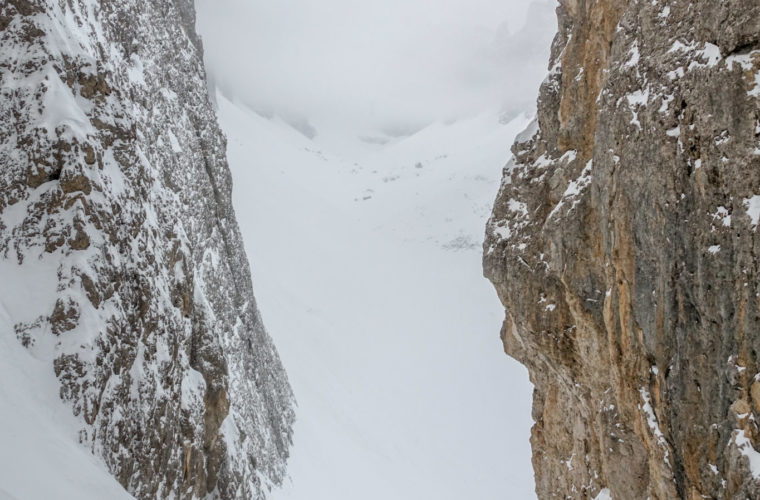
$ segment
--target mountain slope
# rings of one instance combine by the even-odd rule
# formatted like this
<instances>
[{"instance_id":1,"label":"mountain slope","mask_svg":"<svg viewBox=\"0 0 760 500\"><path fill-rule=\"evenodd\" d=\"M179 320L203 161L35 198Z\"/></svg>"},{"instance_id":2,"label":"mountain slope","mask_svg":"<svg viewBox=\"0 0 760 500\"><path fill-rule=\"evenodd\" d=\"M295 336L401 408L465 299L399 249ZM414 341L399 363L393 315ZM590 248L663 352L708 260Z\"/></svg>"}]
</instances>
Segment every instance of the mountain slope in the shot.
<instances>
[{"instance_id":1,"label":"mountain slope","mask_svg":"<svg viewBox=\"0 0 760 500\"><path fill-rule=\"evenodd\" d=\"M514 144L515 161L508 165L489 225L483 264L507 311L501 335L507 352L528 367L535 386L532 441L539 498L588 498L597 494L618 499L760 498L759 439L760 398L758 237L757 230L760 183L760 79L760 2L561 0L558 11L560 26L551 55L552 72L541 88L537 122Z\"/></svg>"},{"instance_id":2,"label":"mountain slope","mask_svg":"<svg viewBox=\"0 0 760 500\"><path fill-rule=\"evenodd\" d=\"M504 147L529 120L522 115L504 126L495 112L450 124L435 124L412 136L378 146L345 135L332 143L349 143L336 153L321 145L321 127L311 141L277 118L268 119L218 96L220 122L228 138L228 153L235 186L234 202L253 267L261 308L281 353L299 403L289 475L283 490L272 493L274 499L498 499L508 490L517 498L530 498L534 492L528 445L530 387L521 367L497 353L498 339L493 333L501 319L501 306L481 274L479 253L482 230L507 152Z\"/></svg>"},{"instance_id":3,"label":"mountain slope","mask_svg":"<svg viewBox=\"0 0 760 500\"><path fill-rule=\"evenodd\" d=\"M2 438L3 450L0 454L0 500L32 500L53 498L91 500L113 499L126 500L133 499L108 472L104 465L76 442L78 423L66 406L60 402L58 385L49 363L31 359L25 349L10 335L1 335L0 343L0 399L4 403L0 407L0 428L4 429ZM6 321L4 311L0 308L0 320Z\"/></svg>"},{"instance_id":4,"label":"mountain slope","mask_svg":"<svg viewBox=\"0 0 760 500\"><path fill-rule=\"evenodd\" d=\"M46 366L60 381L60 395L75 415L76 440L100 459L123 486L138 498L259 498L284 475L294 414L292 394L280 362L256 308L247 261L231 202L231 181L225 157L225 145L208 98L200 43L195 32L192 1L99 2L92 0L43 1L11 0L0 5L0 196L0 335L26 347L18 368ZM61 428L52 434L73 439L71 429Z\"/></svg>"}]
</instances>

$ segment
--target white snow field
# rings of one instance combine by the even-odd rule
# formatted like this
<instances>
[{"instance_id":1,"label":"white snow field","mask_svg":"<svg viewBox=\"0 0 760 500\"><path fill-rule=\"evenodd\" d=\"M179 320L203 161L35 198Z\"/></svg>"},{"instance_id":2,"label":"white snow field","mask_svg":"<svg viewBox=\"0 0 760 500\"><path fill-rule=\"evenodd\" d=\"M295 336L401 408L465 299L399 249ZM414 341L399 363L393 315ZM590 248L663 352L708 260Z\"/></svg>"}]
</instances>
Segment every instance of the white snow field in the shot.
<instances>
[{"instance_id":1,"label":"white snow field","mask_svg":"<svg viewBox=\"0 0 760 500\"><path fill-rule=\"evenodd\" d=\"M529 446L531 389L525 369L502 352L499 333L504 312L491 285L481 275L481 245L485 225L514 136L528 124L531 117L519 116L503 125L495 112L448 124L436 123L411 136L379 145L344 136L343 152L350 151L348 159L326 150L318 135L312 141L278 118L266 118L217 94L221 125L228 137L228 155L234 181L233 199L253 271L254 288L264 321L277 346L298 400L296 429L286 485L272 494L274 500L474 500L535 498Z\"/></svg>"}]
</instances>

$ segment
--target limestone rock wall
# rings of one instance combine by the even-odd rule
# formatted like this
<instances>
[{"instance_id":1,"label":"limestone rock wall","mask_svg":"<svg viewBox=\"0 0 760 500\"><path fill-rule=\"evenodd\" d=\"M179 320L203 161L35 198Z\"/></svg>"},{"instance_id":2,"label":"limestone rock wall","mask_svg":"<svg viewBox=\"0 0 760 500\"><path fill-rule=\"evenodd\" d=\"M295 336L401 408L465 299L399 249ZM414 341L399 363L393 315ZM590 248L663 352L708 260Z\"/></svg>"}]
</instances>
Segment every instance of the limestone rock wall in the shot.
<instances>
[{"instance_id":1,"label":"limestone rock wall","mask_svg":"<svg viewBox=\"0 0 760 500\"><path fill-rule=\"evenodd\" d=\"M35 357L48 361L61 383L61 396L81 419L80 441L98 455L123 485L138 498L264 498L267 488L283 479L294 417L292 393L275 349L262 324L253 295L249 269L231 202L231 179L225 156L225 144L207 95L200 41L194 31L194 8L191 0L6 0L0 3L0 284L0 335L14 335Z\"/></svg>"},{"instance_id":2,"label":"limestone rock wall","mask_svg":"<svg viewBox=\"0 0 760 500\"><path fill-rule=\"evenodd\" d=\"M593 498L605 492L615 499L760 498L760 324L760 2L753 0L701 1L561 0L557 10L559 31L553 43L549 75L541 87L536 123L518 138L488 225L484 250L484 268L507 310L501 334L506 352L527 366L535 386L531 443L539 498Z\"/></svg>"}]
</instances>

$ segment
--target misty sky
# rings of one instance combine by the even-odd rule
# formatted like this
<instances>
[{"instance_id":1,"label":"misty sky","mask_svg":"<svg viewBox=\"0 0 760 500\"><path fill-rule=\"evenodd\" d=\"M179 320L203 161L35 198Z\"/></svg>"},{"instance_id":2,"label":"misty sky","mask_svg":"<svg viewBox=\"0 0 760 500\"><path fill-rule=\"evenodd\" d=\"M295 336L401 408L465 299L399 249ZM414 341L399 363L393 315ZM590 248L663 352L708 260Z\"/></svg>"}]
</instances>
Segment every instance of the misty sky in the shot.
<instances>
[{"instance_id":1,"label":"misty sky","mask_svg":"<svg viewBox=\"0 0 760 500\"><path fill-rule=\"evenodd\" d=\"M199 31L203 37L210 80L228 95L266 113L274 113L290 120L308 120L319 128L327 125L347 130L399 132L413 130L436 120L449 120L496 107L509 111L531 107L546 71L549 44L556 29L553 0L387 0L383 2L339 0L196 0Z\"/></svg>"}]
</instances>

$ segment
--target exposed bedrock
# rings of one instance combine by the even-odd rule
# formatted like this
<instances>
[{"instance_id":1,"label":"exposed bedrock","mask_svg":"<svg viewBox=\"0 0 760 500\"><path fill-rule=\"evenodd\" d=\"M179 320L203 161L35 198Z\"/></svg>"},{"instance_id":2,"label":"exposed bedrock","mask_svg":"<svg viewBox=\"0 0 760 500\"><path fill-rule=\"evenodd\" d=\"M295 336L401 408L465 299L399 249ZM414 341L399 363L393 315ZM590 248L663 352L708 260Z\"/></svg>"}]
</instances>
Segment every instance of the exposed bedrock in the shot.
<instances>
[{"instance_id":1,"label":"exposed bedrock","mask_svg":"<svg viewBox=\"0 0 760 500\"><path fill-rule=\"evenodd\" d=\"M553 43L549 75L541 87L536 123L518 138L488 225L484 251L484 269L507 310L501 335L506 352L527 366L534 385L532 447L539 498L594 498L607 488L613 499L760 498L760 372L760 276L758 267L760 254L760 58L760 1L689 1L561 0L558 9L559 31Z\"/></svg>"}]
</instances>

